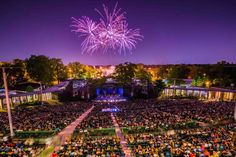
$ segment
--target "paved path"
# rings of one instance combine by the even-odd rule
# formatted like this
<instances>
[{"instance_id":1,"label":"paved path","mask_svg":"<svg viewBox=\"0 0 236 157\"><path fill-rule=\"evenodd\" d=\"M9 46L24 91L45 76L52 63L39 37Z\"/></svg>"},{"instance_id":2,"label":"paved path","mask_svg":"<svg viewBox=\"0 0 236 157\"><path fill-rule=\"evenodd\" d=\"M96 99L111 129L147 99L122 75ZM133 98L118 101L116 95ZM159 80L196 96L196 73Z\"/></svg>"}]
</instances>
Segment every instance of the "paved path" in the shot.
<instances>
[{"instance_id":1,"label":"paved path","mask_svg":"<svg viewBox=\"0 0 236 157\"><path fill-rule=\"evenodd\" d=\"M65 128L59 133L55 136L53 138L51 144L47 147L55 147L54 150L57 151L61 148L59 147L62 146L68 138L70 138L75 129L89 113L93 110L94 106L93 106L85 112L78 118L68 126ZM50 153L49 157L51 155Z\"/></svg>"},{"instance_id":2,"label":"paved path","mask_svg":"<svg viewBox=\"0 0 236 157\"><path fill-rule=\"evenodd\" d=\"M129 157L133 156L131 154L131 150L127 147L127 143L122 133L121 134L121 130L119 126L113 113L111 113L111 117L112 117L113 124L115 127L116 134L119 138L120 139L120 143L122 147L123 152L125 153L125 157Z\"/></svg>"}]
</instances>

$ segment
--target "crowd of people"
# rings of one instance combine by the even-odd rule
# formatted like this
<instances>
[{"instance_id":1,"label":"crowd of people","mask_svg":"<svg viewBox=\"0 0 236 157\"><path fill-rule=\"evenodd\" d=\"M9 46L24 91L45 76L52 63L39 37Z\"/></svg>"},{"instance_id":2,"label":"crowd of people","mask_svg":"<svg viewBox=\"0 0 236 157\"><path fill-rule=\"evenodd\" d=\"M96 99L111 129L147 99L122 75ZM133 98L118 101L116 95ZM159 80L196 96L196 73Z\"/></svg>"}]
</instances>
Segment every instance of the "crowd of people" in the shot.
<instances>
[{"instance_id":1,"label":"crowd of people","mask_svg":"<svg viewBox=\"0 0 236 157\"><path fill-rule=\"evenodd\" d=\"M102 112L102 109L108 108L111 106L107 104L97 103L95 107L89 114L86 119L84 119L78 127L79 130L82 131L90 129L96 129L109 128L113 127L112 121L110 117L110 113L108 112Z\"/></svg>"},{"instance_id":2,"label":"crowd of people","mask_svg":"<svg viewBox=\"0 0 236 157\"><path fill-rule=\"evenodd\" d=\"M6 141L1 141L0 144L0 156L3 157L35 157L39 155L41 151L45 148L45 144L42 144L34 142L33 143L31 142L23 141L25 142L19 141L13 141L10 140Z\"/></svg>"},{"instance_id":3,"label":"crowd of people","mask_svg":"<svg viewBox=\"0 0 236 157\"><path fill-rule=\"evenodd\" d=\"M15 132L28 131L53 131L58 132L67 126L77 118L85 111L93 105L90 103L78 102L80 103L68 103L61 105L52 105L44 103L43 105L30 107L29 106L23 107L18 107L12 111L12 115L13 127ZM34 143L28 143L24 140L15 141L11 140L7 140L5 141L1 139L0 142L0 156L7 157L11 156L12 157L35 157L45 148L45 144L41 144L33 142ZM2 112L0 114L0 132L3 136L9 134L9 126L7 114L8 113Z\"/></svg>"},{"instance_id":4,"label":"crowd of people","mask_svg":"<svg viewBox=\"0 0 236 157\"><path fill-rule=\"evenodd\" d=\"M171 128L175 129L177 124L185 124L191 122L202 123L206 123L210 125L222 122L232 123L234 120L234 109L235 103L231 102L205 102L193 100L158 100L160 101L152 100L140 100L138 101L122 103L118 103L117 107L122 111L117 114L117 118L120 126L125 127L145 126L150 128L157 127L171 129Z\"/></svg>"},{"instance_id":5,"label":"crowd of people","mask_svg":"<svg viewBox=\"0 0 236 157\"><path fill-rule=\"evenodd\" d=\"M235 102L214 102L212 101L208 102L204 102L195 100L189 101L191 100L174 100L176 101L170 100L165 100L167 101L160 102L160 110L166 112L176 115L181 118L184 119L184 118L197 120L199 121L213 124L214 123L224 121L228 121L232 122L234 119L234 112ZM170 103L167 102L172 102Z\"/></svg>"},{"instance_id":6,"label":"crowd of people","mask_svg":"<svg viewBox=\"0 0 236 157\"><path fill-rule=\"evenodd\" d=\"M177 131L171 134L156 135L152 134L139 134L125 135L128 141L128 145L132 150L134 156L141 157L151 156L156 157L162 156L169 157L173 156L194 157L206 156L211 157L209 156L218 157L234 157L236 154L236 144L234 140L233 142L234 137L233 133L222 127L220 128L214 128L194 129Z\"/></svg>"},{"instance_id":7,"label":"crowd of people","mask_svg":"<svg viewBox=\"0 0 236 157\"><path fill-rule=\"evenodd\" d=\"M236 127L234 119L234 112L235 102L207 102L192 100L168 100L137 100L124 102L110 103L100 103L96 102L80 103L70 103L62 105L47 105L31 108L19 108L13 112L13 122L15 130L57 130L59 131L68 125L82 114L86 110L93 105L95 106L85 119L76 127L76 131L80 132L80 134L76 134L70 139L68 139L56 154L61 157L78 156L90 156L113 157L124 156L119 138L116 135L104 136L88 134L90 130L100 130L107 128L114 128L110 112L103 112L103 109L112 108L118 109L117 112L113 113L120 127L124 127L132 129L139 127L149 128L143 132L123 132L127 141L127 145L131 150L133 156L142 157L182 156L191 157L211 156L215 157L232 156L236 156ZM44 147L41 145L30 145L23 143L15 142L0 142L0 153L5 154L25 154L32 157ZM0 113L0 128L8 129L7 117L6 113ZM203 125L189 126L184 128L176 127L180 124L186 124L190 122L195 122L196 124L203 123L208 125Z\"/></svg>"},{"instance_id":8,"label":"crowd of people","mask_svg":"<svg viewBox=\"0 0 236 157\"><path fill-rule=\"evenodd\" d=\"M99 157L124 157L124 154L121 148L120 141L118 137L114 135L112 136L90 136L89 134L83 135L79 134L79 136L75 133L73 137L73 138L68 141L65 142L65 143L57 154L58 156L63 157L75 156L82 157L86 156ZM77 127L75 132L83 132L90 131L94 129L102 129L114 127L111 118L110 112L102 112L103 109L114 107L112 105L100 103L96 103L95 107L89 114Z\"/></svg>"},{"instance_id":9,"label":"crowd of people","mask_svg":"<svg viewBox=\"0 0 236 157\"><path fill-rule=\"evenodd\" d=\"M149 128L165 128L169 129L171 133L165 131L156 133L157 132L149 133L151 132L142 133L126 134L125 137L128 142L128 147L131 148L133 156L141 157L162 156L188 156L192 157L199 156L212 156L216 157L225 156L235 156L236 145L235 132L236 127L233 121L234 102L205 102L193 100L135 100L137 101L115 103L115 106L121 111L115 114L115 115L120 127L130 127L132 128L142 126ZM80 137L76 139L66 142L59 152L59 156L75 156L79 154L81 155L88 152L90 155L99 156L112 156L106 150L109 140L113 140L117 137L103 137L103 139L99 138L91 138L85 139ZM95 128L93 129L112 127L112 123L110 113L103 113L101 109L112 106L108 104L97 104L93 111L88 116L77 128L80 129ZM213 126L192 128L172 130L176 124L186 123L193 120L199 122L208 123ZM228 123L216 125L216 122L220 122L225 121ZM104 146L101 150L100 145L101 140ZM78 146L79 143L85 147Z\"/></svg>"},{"instance_id":10,"label":"crowd of people","mask_svg":"<svg viewBox=\"0 0 236 157\"><path fill-rule=\"evenodd\" d=\"M128 144L132 149L134 156L201 156L236 156L236 140L235 136L236 126L233 118L235 102L205 102L193 100L162 100L158 101L152 100L141 100L131 103L130 102L117 104L117 106L121 111L117 115L119 125L125 127L131 127L144 126L148 128L153 128L158 127L162 128L173 129L171 135L165 133L161 134L159 131L160 136L156 136L151 133L143 133L145 134L137 133L131 135L127 133L126 138L128 140ZM190 121L195 121L209 124L207 126L194 128L190 127L184 129L176 130L175 125L189 122Z\"/></svg>"},{"instance_id":11,"label":"crowd of people","mask_svg":"<svg viewBox=\"0 0 236 157\"><path fill-rule=\"evenodd\" d=\"M65 142L66 143L62 146L57 154L58 156L63 157L72 157L70 156L77 157L83 157L87 156L96 157L119 157L123 156L124 157L124 152L123 152L121 147L119 138L116 136L95 137L93 137L87 136L85 137L75 137Z\"/></svg>"},{"instance_id":12,"label":"crowd of people","mask_svg":"<svg viewBox=\"0 0 236 157\"><path fill-rule=\"evenodd\" d=\"M12 118L14 130L19 131L59 131L68 125L81 115L82 113L88 109L92 105L89 103L83 103L79 102L81 103L67 103L63 105L52 105L46 104L38 106L32 108L26 107L19 107L16 109L12 111ZM0 131L4 134L8 133L9 131L9 125L8 120L7 113L0 112Z\"/></svg>"}]
</instances>

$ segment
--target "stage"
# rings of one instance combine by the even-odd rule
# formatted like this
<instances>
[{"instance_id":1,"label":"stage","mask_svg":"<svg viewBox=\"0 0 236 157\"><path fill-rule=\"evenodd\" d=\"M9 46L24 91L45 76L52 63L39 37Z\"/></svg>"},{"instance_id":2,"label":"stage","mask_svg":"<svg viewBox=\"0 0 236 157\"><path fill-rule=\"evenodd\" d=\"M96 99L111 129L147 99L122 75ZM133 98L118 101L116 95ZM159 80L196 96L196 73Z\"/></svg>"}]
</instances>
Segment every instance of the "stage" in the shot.
<instances>
[{"instance_id":1,"label":"stage","mask_svg":"<svg viewBox=\"0 0 236 157\"><path fill-rule=\"evenodd\" d=\"M96 91L97 98L93 100L96 102L118 102L127 101L127 98L123 96L124 91L123 88L118 86L117 83L112 80L108 80L101 88L97 88Z\"/></svg>"},{"instance_id":2,"label":"stage","mask_svg":"<svg viewBox=\"0 0 236 157\"><path fill-rule=\"evenodd\" d=\"M93 100L96 102L120 102L127 101L127 98L119 95L100 95L95 99Z\"/></svg>"}]
</instances>

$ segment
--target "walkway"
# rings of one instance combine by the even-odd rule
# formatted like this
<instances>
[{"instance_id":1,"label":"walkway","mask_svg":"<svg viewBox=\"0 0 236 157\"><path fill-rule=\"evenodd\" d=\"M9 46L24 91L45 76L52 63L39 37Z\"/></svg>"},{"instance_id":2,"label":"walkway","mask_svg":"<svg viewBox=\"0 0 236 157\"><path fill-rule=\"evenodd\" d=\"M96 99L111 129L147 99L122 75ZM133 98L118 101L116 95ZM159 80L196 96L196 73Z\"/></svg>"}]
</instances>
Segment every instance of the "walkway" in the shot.
<instances>
[{"instance_id":1,"label":"walkway","mask_svg":"<svg viewBox=\"0 0 236 157\"><path fill-rule=\"evenodd\" d=\"M58 151L63 144L64 144L66 140L70 138L75 129L89 113L93 110L94 106L93 106L85 112L77 119L55 136L53 138L51 143L46 149L54 148L54 151ZM51 155L50 153L49 156Z\"/></svg>"},{"instance_id":2,"label":"walkway","mask_svg":"<svg viewBox=\"0 0 236 157\"><path fill-rule=\"evenodd\" d=\"M125 153L125 157L129 157L133 156L131 154L131 150L127 147L127 143L122 133L121 134L121 130L119 126L113 113L111 113L111 117L112 117L113 124L115 127L116 134L119 138L120 139L120 143L122 147L123 152Z\"/></svg>"}]
</instances>

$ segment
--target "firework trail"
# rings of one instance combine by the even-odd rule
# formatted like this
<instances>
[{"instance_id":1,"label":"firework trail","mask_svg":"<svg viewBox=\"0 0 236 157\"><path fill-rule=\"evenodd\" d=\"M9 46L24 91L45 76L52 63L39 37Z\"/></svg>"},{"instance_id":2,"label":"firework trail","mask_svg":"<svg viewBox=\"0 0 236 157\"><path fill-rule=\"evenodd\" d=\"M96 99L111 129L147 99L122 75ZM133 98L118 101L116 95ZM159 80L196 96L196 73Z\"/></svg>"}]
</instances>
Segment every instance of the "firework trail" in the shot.
<instances>
[{"instance_id":1,"label":"firework trail","mask_svg":"<svg viewBox=\"0 0 236 157\"><path fill-rule=\"evenodd\" d=\"M84 16L79 19L72 17L72 32L78 33L79 37L83 37L84 41L81 44L83 54L85 52L86 52L91 54L98 51L106 52L109 50L116 50L120 53L133 50L140 39L141 41L143 37L140 33L139 29L129 29L127 21L125 16L126 12L123 12L121 8L117 8L117 3L113 9L110 13L108 8L103 4L103 9L104 13L103 13L96 9L95 10L100 16L99 22L94 21L88 17Z\"/></svg>"}]
</instances>

